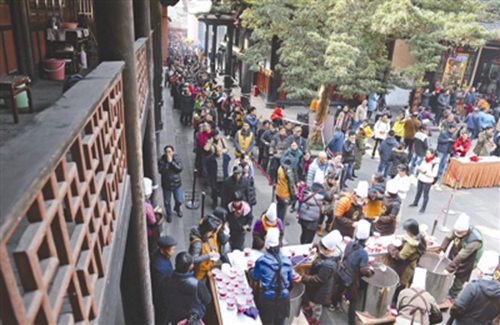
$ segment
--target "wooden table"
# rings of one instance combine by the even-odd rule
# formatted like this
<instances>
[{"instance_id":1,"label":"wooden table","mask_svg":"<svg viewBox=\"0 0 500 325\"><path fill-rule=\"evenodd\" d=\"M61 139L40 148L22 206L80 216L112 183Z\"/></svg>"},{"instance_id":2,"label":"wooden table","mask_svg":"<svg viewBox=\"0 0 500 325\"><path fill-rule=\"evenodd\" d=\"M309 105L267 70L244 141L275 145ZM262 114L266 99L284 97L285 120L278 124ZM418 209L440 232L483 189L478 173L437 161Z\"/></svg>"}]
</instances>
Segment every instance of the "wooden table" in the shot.
<instances>
[{"instance_id":1,"label":"wooden table","mask_svg":"<svg viewBox=\"0 0 500 325\"><path fill-rule=\"evenodd\" d=\"M496 187L500 186L500 157L490 156L492 157L478 157L481 159L477 162L473 162L468 158L452 158L450 161L443 178L443 184L459 189L462 188L473 188Z\"/></svg>"},{"instance_id":2,"label":"wooden table","mask_svg":"<svg viewBox=\"0 0 500 325\"><path fill-rule=\"evenodd\" d=\"M0 92L4 91L9 93L9 97L11 101L12 108L12 112L14 117L14 122L19 124L19 116L15 96L25 91L26 91L28 96L29 102L29 112L33 113L32 101L31 88L29 84L31 81L28 76L20 75L4 75L0 77ZM22 85L26 86L22 88L17 88Z\"/></svg>"}]
</instances>

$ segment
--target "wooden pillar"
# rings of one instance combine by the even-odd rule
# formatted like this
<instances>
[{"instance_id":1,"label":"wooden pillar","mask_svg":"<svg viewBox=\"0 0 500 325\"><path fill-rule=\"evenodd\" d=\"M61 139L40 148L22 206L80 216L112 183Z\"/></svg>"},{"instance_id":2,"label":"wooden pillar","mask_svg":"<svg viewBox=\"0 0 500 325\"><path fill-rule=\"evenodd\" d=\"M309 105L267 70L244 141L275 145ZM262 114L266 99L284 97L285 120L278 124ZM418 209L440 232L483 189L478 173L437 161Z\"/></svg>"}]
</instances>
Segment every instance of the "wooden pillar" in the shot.
<instances>
[{"instance_id":1,"label":"wooden pillar","mask_svg":"<svg viewBox=\"0 0 500 325\"><path fill-rule=\"evenodd\" d=\"M211 49L210 66L210 70L212 75L215 79L216 73L216 63L217 43L217 24L214 23L212 26L212 44Z\"/></svg>"},{"instance_id":2,"label":"wooden pillar","mask_svg":"<svg viewBox=\"0 0 500 325\"><path fill-rule=\"evenodd\" d=\"M244 60L242 62L241 89L242 94L246 94L250 95L251 91L252 83L253 73L250 69L250 65ZM250 45L249 33L245 32L243 36L243 47L246 51Z\"/></svg>"},{"instance_id":3,"label":"wooden pillar","mask_svg":"<svg viewBox=\"0 0 500 325\"><path fill-rule=\"evenodd\" d=\"M94 1L100 59L105 60L116 60L125 61L125 68L123 72L124 103L128 170L132 195L132 207L124 265L122 276L122 293L125 316L130 323L141 323L150 324L154 323L154 316L151 291L151 281L149 269L149 257L148 253L146 220L144 210L142 145L139 110L137 106L137 86L135 62L133 1L129 0Z\"/></svg>"},{"instance_id":4,"label":"wooden pillar","mask_svg":"<svg viewBox=\"0 0 500 325\"><path fill-rule=\"evenodd\" d=\"M204 56L207 57L208 57L209 49L209 34L210 26L208 22L205 22L205 27L204 44Z\"/></svg>"},{"instance_id":5,"label":"wooden pillar","mask_svg":"<svg viewBox=\"0 0 500 325\"><path fill-rule=\"evenodd\" d=\"M155 130L157 134L157 152L159 152L159 132L163 129L162 114L163 98L162 89L163 71L162 48L162 16L163 8L158 0L150 0L151 26L153 30L152 43L152 49L154 65L154 70L153 79L155 103L154 107L155 111ZM168 35L164 36L168 39Z\"/></svg>"},{"instance_id":6,"label":"wooden pillar","mask_svg":"<svg viewBox=\"0 0 500 325\"><path fill-rule=\"evenodd\" d=\"M274 107L278 98L278 91L279 83L281 78L279 74L276 70L276 66L279 62L279 58L277 52L279 48L279 40L277 36L273 36L272 41L270 64L270 70L273 72L269 80L266 107Z\"/></svg>"},{"instance_id":7,"label":"wooden pillar","mask_svg":"<svg viewBox=\"0 0 500 325\"><path fill-rule=\"evenodd\" d=\"M233 61L232 63L233 49L234 28L232 25L228 25L227 27L226 60L225 69L224 84L225 90L228 94L229 93L233 84L232 79Z\"/></svg>"},{"instance_id":8,"label":"wooden pillar","mask_svg":"<svg viewBox=\"0 0 500 325\"><path fill-rule=\"evenodd\" d=\"M29 19L29 5L27 0L16 0L10 2L10 9L12 18L14 38L16 49L16 56L18 65L18 69L20 73L27 75L32 79L36 79L34 59L31 38L31 31Z\"/></svg>"}]
</instances>

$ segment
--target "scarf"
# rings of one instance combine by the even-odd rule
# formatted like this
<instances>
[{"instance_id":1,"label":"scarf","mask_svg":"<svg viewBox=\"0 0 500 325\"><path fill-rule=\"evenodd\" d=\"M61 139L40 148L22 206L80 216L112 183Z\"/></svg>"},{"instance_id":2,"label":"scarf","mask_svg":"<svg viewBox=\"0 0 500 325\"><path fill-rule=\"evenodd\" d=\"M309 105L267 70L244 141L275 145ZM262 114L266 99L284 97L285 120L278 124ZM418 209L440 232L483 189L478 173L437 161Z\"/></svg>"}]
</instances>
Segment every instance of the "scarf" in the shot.
<instances>
[{"instance_id":1,"label":"scarf","mask_svg":"<svg viewBox=\"0 0 500 325\"><path fill-rule=\"evenodd\" d=\"M265 232L267 233L268 229L272 228L277 227L277 222L276 225L269 225L267 221L266 214L263 214L261 218L262 225Z\"/></svg>"},{"instance_id":2,"label":"scarf","mask_svg":"<svg viewBox=\"0 0 500 325\"><path fill-rule=\"evenodd\" d=\"M426 163L429 163L436 157L433 155L430 157L425 156L424 158Z\"/></svg>"}]
</instances>

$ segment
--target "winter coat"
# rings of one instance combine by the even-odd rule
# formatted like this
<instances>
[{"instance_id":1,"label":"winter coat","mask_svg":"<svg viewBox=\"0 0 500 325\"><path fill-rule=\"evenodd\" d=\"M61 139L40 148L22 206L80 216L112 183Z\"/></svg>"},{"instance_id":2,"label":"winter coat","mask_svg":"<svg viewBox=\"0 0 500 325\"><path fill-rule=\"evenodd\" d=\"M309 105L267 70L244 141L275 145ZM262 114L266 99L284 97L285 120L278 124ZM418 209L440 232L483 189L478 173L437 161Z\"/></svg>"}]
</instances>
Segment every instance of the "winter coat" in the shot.
<instances>
[{"instance_id":1,"label":"winter coat","mask_svg":"<svg viewBox=\"0 0 500 325\"><path fill-rule=\"evenodd\" d=\"M329 150L332 154L339 153L342 151L343 143L344 145L345 136L343 132L341 131L336 131L330 140L327 145L327 150Z\"/></svg>"},{"instance_id":2,"label":"winter coat","mask_svg":"<svg viewBox=\"0 0 500 325\"><path fill-rule=\"evenodd\" d=\"M251 275L253 279L259 281L262 291L263 297L270 299L275 299L277 288L281 289L280 299L289 297L289 288L292 277L292 264L289 258L279 252L281 263L281 269L277 260L271 253L267 253L257 259L255 266ZM280 287L278 287L279 283L276 278L279 269L282 281Z\"/></svg>"},{"instance_id":3,"label":"winter coat","mask_svg":"<svg viewBox=\"0 0 500 325\"><path fill-rule=\"evenodd\" d=\"M373 223L373 230L379 232L383 236L390 235L394 234L396 227L396 219L401 207L401 200L398 194L389 194L384 197L383 202L383 210L382 214L378 218L377 222Z\"/></svg>"},{"instance_id":4,"label":"winter coat","mask_svg":"<svg viewBox=\"0 0 500 325\"><path fill-rule=\"evenodd\" d=\"M323 202L325 198L325 194L324 191L317 192L307 191L304 194L305 201L303 202L301 207L298 213L299 219L299 223L306 225L308 229L316 229L318 225L320 217L323 211Z\"/></svg>"},{"instance_id":5,"label":"winter coat","mask_svg":"<svg viewBox=\"0 0 500 325\"><path fill-rule=\"evenodd\" d=\"M337 117L336 121L335 126L340 128L343 132L347 132L350 128L353 120L353 116L352 113L348 112L341 111Z\"/></svg>"},{"instance_id":6,"label":"winter coat","mask_svg":"<svg viewBox=\"0 0 500 325\"><path fill-rule=\"evenodd\" d=\"M487 131L482 131L484 132L479 133L477 142L475 147L473 150L474 154L478 156L489 156L490 154L491 147L490 143L492 137L485 132Z\"/></svg>"},{"instance_id":7,"label":"winter coat","mask_svg":"<svg viewBox=\"0 0 500 325\"><path fill-rule=\"evenodd\" d=\"M388 122L384 122L380 119L375 123L374 128L374 138L383 140L386 139L387 136L389 131L390 131L390 123Z\"/></svg>"},{"instance_id":8,"label":"winter coat","mask_svg":"<svg viewBox=\"0 0 500 325\"><path fill-rule=\"evenodd\" d=\"M234 174L225 180L222 185L221 192L221 205L224 207L234 200L235 193L239 191L243 196L243 200L250 203L249 196L250 184L247 178L241 176L239 181L236 181Z\"/></svg>"},{"instance_id":9,"label":"winter coat","mask_svg":"<svg viewBox=\"0 0 500 325\"><path fill-rule=\"evenodd\" d=\"M246 122L250 125L250 129L255 135L259 122L259 118L256 116L249 114L245 116L244 121L245 122Z\"/></svg>"},{"instance_id":10,"label":"winter coat","mask_svg":"<svg viewBox=\"0 0 500 325\"><path fill-rule=\"evenodd\" d=\"M344 143L342 151L342 162L345 163L351 164L355 162L355 152L356 148L355 143L351 142L348 140L344 142Z\"/></svg>"},{"instance_id":11,"label":"winter coat","mask_svg":"<svg viewBox=\"0 0 500 325\"><path fill-rule=\"evenodd\" d=\"M231 235L236 234L240 234L246 232L243 229L244 226L248 226L250 230L253 219L252 211L251 210L251 206L246 202L242 200L243 210L241 215L236 215L233 207L231 202L226 209L228 210L227 219Z\"/></svg>"},{"instance_id":12,"label":"winter coat","mask_svg":"<svg viewBox=\"0 0 500 325\"><path fill-rule=\"evenodd\" d=\"M428 162L424 159L418 167L417 169L419 173L417 179L422 182L425 183L430 184L428 183L433 183L438 174L439 164L439 158L435 157L434 159Z\"/></svg>"},{"instance_id":13,"label":"winter coat","mask_svg":"<svg viewBox=\"0 0 500 325\"><path fill-rule=\"evenodd\" d=\"M194 277L193 272L183 273L174 272L172 276L166 283L164 291L164 302L162 307L167 309L167 324L171 323L176 324L180 321L187 318L192 310L195 310L202 319L204 315L207 306L211 300L211 296L205 284Z\"/></svg>"},{"instance_id":14,"label":"winter coat","mask_svg":"<svg viewBox=\"0 0 500 325\"><path fill-rule=\"evenodd\" d=\"M303 151L299 148L298 149L294 151L289 147L285 150L280 159L280 162L283 164L287 158L289 158L291 162L291 166L294 171L297 172L298 170L300 160L303 155Z\"/></svg>"},{"instance_id":15,"label":"winter coat","mask_svg":"<svg viewBox=\"0 0 500 325\"><path fill-rule=\"evenodd\" d=\"M426 238L422 235L415 237L406 234L403 238L403 243L400 247L396 247L392 244L388 245L389 261L388 265L397 273L400 278L400 284L405 287L409 287L409 286L414 274L418 259L425 253L426 247Z\"/></svg>"},{"instance_id":16,"label":"winter coat","mask_svg":"<svg viewBox=\"0 0 500 325\"><path fill-rule=\"evenodd\" d=\"M495 127L495 122L496 124L495 118L493 115L480 111L479 114L480 128L483 129L491 127Z\"/></svg>"},{"instance_id":17,"label":"winter coat","mask_svg":"<svg viewBox=\"0 0 500 325\"><path fill-rule=\"evenodd\" d=\"M423 92L421 96L421 101L420 106L428 108L430 107L430 100L432 96L432 93L428 92L430 93Z\"/></svg>"},{"instance_id":18,"label":"winter coat","mask_svg":"<svg viewBox=\"0 0 500 325\"><path fill-rule=\"evenodd\" d=\"M329 304L332 293L337 265L337 260L333 257L326 257L321 255L312 264L310 273L302 276L302 282L306 288L306 293L310 301L316 304L325 305Z\"/></svg>"},{"instance_id":19,"label":"winter coat","mask_svg":"<svg viewBox=\"0 0 500 325\"><path fill-rule=\"evenodd\" d=\"M210 258L210 251L219 252L219 248L217 236L216 232L212 236L205 240L199 230L197 226L191 229L189 236L190 240L189 252L192 256L194 260L194 267L195 277L200 280L205 279L208 273L214 266L214 262Z\"/></svg>"},{"instance_id":20,"label":"winter coat","mask_svg":"<svg viewBox=\"0 0 500 325\"><path fill-rule=\"evenodd\" d=\"M436 313L440 312L439 307L431 294L420 288L410 288L402 290L399 294L397 304L398 314L395 325L430 325L429 318L431 310ZM412 299L419 291L424 291L419 297Z\"/></svg>"},{"instance_id":21,"label":"winter coat","mask_svg":"<svg viewBox=\"0 0 500 325\"><path fill-rule=\"evenodd\" d=\"M353 202L353 194L349 194L342 197L338 202L335 208L334 214L335 218L333 228L338 230L344 236L348 236L352 238L354 233L353 223L358 221L364 218L362 206L355 205Z\"/></svg>"},{"instance_id":22,"label":"winter coat","mask_svg":"<svg viewBox=\"0 0 500 325\"><path fill-rule=\"evenodd\" d=\"M415 135L414 141L413 148L414 153L419 157L424 157L429 146L429 144L428 135L422 132L418 131Z\"/></svg>"},{"instance_id":23,"label":"winter coat","mask_svg":"<svg viewBox=\"0 0 500 325\"><path fill-rule=\"evenodd\" d=\"M448 256L448 258L453 261L446 267L447 271L451 273L454 272L456 277L464 278L468 278L482 254L483 244L482 234L475 227L471 226L468 233L464 237L460 238L455 235L452 230L444 239L441 245L440 249L445 252L451 242L452 246Z\"/></svg>"},{"instance_id":24,"label":"winter coat","mask_svg":"<svg viewBox=\"0 0 500 325\"><path fill-rule=\"evenodd\" d=\"M439 142L437 144L436 151L440 153L449 154L452 152L452 148L456 138L454 134L450 134L450 132L446 130L443 130L439 135L437 142Z\"/></svg>"},{"instance_id":25,"label":"winter coat","mask_svg":"<svg viewBox=\"0 0 500 325\"><path fill-rule=\"evenodd\" d=\"M307 176L307 187L311 188L314 182L316 172L320 171L321 172L326 176L326 175L328 171L329 165L328 161L327 163L321 164L319 158L316 158L312 163L309 168Z\"/></svg>"},{"instance_id":26,"label":"winter coat","mask_svg":"<svg viewBox=\"0 0 500 325\"><path fill-rule=\"evenodd\" d=\"M158 168L161 175L162 189L169 191L173 191L178 188L182 185L181 177L182 167L183 169L182 163L180 159L177 154L174 154L171 162L168 162L165 154L161 156L161 157L158 163Z\"/></svg>"},{"instance_id":27,"label":"winter coat","mask_svg":"<svg viewBox=\"0 0 500 325\"><path fill-rule=\"evenodd\" d=\"M253 148L255 144L255 137L254 133L250 130L246 132L242 129L241 129L236 132L234 139L235 153L236 157L243 153L247 155L251 153Z\"/></svg>"},{"instance_id":28,"label":"winter coat","mask_svg":"<svg viewBox=\"0 0 500 325\"><path fill-rule=\"evenodd\" d=\"M466 118L466 120L467 128L473 130L480 130L480 118L478 113L470 113Z\"/></svg>"},{"instance_id":29,"label":"winter coat","mask_svg":"<svg viewBox=\"0 0 500 325\"><path fill-rule=\"evenodd\" d=\"M373 93L368 96L368 103L367 110L373 112L376 108L378 104L379 96L378 94L374 93Z\"/></svg>"},{"instance_id":30,"label":"winter coat","mask_svg":"<svg viewBox=\"0 0 500 325\"><path fill-rule=\"evenodd\" d=\"M444 92L440 94L439 95L437 99L437 109L443 111L449 107L450 105L450 95L446 95Z\"/></svg>"},{"instance_id":31,"label":"winter coat","mask_svg":"<svg viewBox=\"0 0 500 325\"><path fill-rule=\"evenodd\" d=\"M228 150L228 146L227 142L225 138L221 136L220 135L218 140L216 140L212 135L205 143L204 148L203 146L204 151L214 154L216 152L216 148L221 148L224 153Z\"/></svg>"},{"instance_id":32,"label":"winter coat","mask_svg":"<svg viewBox=\"0 0 500 325\"><path fill-rule=\"evenodd\" d=\"M397 140L393 137L390 137L381 142L381 143L378 150L379 152L380 160L383 161L387 162L392 152L393 148L395 148L398 144Z\"/></svg>"},{"instance_id":33,"label":"winter coat","mask_svg":"<svg viewBox=\"0 0 500 325\"><path fill-rule=\"evenodd\" d=\"M267 233L268 228L271 228L271 226L267 226L265 217L266 219L265 212L255 223L252 231L252 235L253 239L252 246L253 249L260 250L264 248L265 244L265 237ZM280 243L282 239L284 234L284 228L281 219L276 219L277 223L273 227L280 229Z\"/></svg>"},{"instance_id":34,"label":"winter coat","mask_svg":"<svg viewBox=\"0 0 500 325\"><path fill-rule=\"evenodd\" d=\"M192 96L190 95L180 95L180 109L182 113L188 114L193 112L194 108L194 101Z\"/></svg>"},{"instance_id":35,"label":"winter coat","mask_svg":"<svg viewBox=\"0 0 500 325\"><path fill-rule=\"evenodd\" d=\"M356 109L354 117L354 121L357 122L361 122L366 119L367 115L367 107L362 105L359 105Z\"/></svg>"},{"instance_id":36,"label":"winter coat","mask_svg":"<svg viewBox=\"0 0 500 325\"><path fill-rule=\"evenodd\" d=\"M373 273L369 270L368 261L368 252L364 249L364 245L357 241L352 240L348 243L345 249L344 254L343 260L339 263L337 268L337 272L344 285L349 286L359 286L359 281L361 276L369 276ZM357 289L352 291L357 292Z\"/></svg>"},{"instance_id":37,"label":"winter coat","mask_svg":"<svg viewBox=\"0 0 500 325\"><path fill-rule=\"evenodd\" d=\"M405 123L404 118L400 118L396 120L395 120L391 129L394 131L396 137L403 138L404 134L404 125Z\"/></svg>"},{"instance_id":38,"label":"winter coat","mask_svg":"<svg viewBox=\"0 0 500 325\"><path fill-rule=\"evenodd\" d=\"M213 187L217 186L217 173L218 169L217 160L215 155L211 155L207 160L208 178L210 186ZM225 153L222 155L223 159L223 168L224 180L226 180L228 176L228 168L230 160L230 156Z\"/></svg>"},{"instance_id":39,"label":"winter coat","mask_svg":"<svg viewBox=\"0 0 500 325\"><path fill-rule=\"evenodd\" d=\"M398 172L398 167L400 164L407 165L408 163L408 156L407 152L403 149L404 150L399 150L396 146L392 151L389 157L388 162L389 163L388 168L388 175L392 177L394 177Z\"/></svg>"},{"instance_id":40,"label":"winter coat","mask_svg":"<svg viewBox=\"0 0 500 325\"><path fill-rule=\"evenodd\" d=\"M456 155L463 157L466 155L471 145L471 141L468 137L465 141L462 137L458 137L453 146L452 147L453 154ZM462 149L459 149L459 147L462 147Z\"/></svg>"},{"instance_id":41,"label":"winter coat","mask_svg":"<svg viewBox=\"0 0 500 325\"><path fill-rule=\"evenodd\" d=\"M294 140L297 144L299 149L304 153L307 151L307 140L303 137L302 136L296 137L296 136L292 134L285 139L287 148L289 148L293 141L294 143Z\"/></svg>"},{"instance_id":42,"label":"winter coat","mask_svg":"<svg viewBox=\"0 0 500 325\"><path fill-rule=\"evenodd\" d=\"M417 117L413 117L405 121L403 126L404 130L404 139L413 139L415 136L418 130L421 125L421 123Z\"/></svg>"},{"instance_id":43,"label":"winter coat","mask_svg":"<svg viewBox=\"0 0 500 325\"><path fill-rule=\"evenodd\" d=\"M251 206L255 206L257 204L256 189L255 191L254 178L252 177L246 177L249 184L248 191L248 202Z\"/></svg>"},{"instance_id":44,"label":"winter coat","mask_svg":"<svg viewBox=\"0 0 500 325\"><path fill-rule=\"evenodd\" d=\"M295 177L292 169L290 168L285 169L283 166L279 166L277 174L276 189L276 194L281 200L288 201L295 201Z\"/></svg>"},{"instance_id":45,"label":"winter coat","mask_svg":"<svg viewBox=\"0 0 500 325\"><path fill-rule=\"evenodd\" d=\"M354 169L357 170L361 169L362 159L362 158L365 153L366 149L365 140L365 136L360 132L358 132L356 136L355 145L355 160Z\"/></svg>"},{"instance_id":46,"label":"winter coat","mask_svg":"<svg viewBox=\"0 0 500 325\"><path fill-rule=\"evenodd\" d=\"M500 282L496 280L479 279L470 283L460 292L450 311L450 314L455 317L454 325L487 324L500 315Z\"/></svg>"}]
</instances>

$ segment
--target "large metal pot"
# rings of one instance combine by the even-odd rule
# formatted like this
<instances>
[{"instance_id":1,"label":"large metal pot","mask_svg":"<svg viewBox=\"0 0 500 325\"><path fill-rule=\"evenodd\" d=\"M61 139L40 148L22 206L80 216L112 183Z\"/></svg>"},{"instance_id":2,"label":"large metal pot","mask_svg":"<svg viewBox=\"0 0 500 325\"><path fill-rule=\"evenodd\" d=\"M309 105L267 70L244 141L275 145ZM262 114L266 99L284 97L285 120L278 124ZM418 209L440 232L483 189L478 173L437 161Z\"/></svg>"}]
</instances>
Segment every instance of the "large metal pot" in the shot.
<instances>
[{"instance_id":1,"label":"large metal pot","mask_svg":"<svg viewBox=\"0 0 500 325\"><path fill-rule=\"evenodd\" d=\"M373 276L368 278L364 276L362 279L364 283L361 284L360 297L358 308L361 311L367 312L375 318L380 318L386 315L392 301L394 294L399 283L399 276L391 267L381 266L374 269L375 272Z\"/></svg>"},{"instance_id":2,"label":"large metal pot","mask_svg":"<svg viewBox=\"0 0 500 325\"><path fill-rule=\"evenodd\" d=\"M294 318L299 316L301 310L302 298L304 294L305 290L305 287L303 283L292 282L292 284L290 290L290 316L286 319L285 324L288 325L292 324Z\"/></svg>"},{"instance_id":3,"label":"large metal pot","mask_svg":"<svg viewBox=\"0 0 500 325\"><path fill-rule=\"evenodd\" d=\"M439 256L438 254L432 253L425 253L420 259L418 265L419 266L427 270L425 282L425 288L435 299L438 304L442 303L447 296L448 292L452 285L454 280L454 275L449 273L444 272L446 268L451 262L448 258Z\"/></svg>"}]
</instances>

